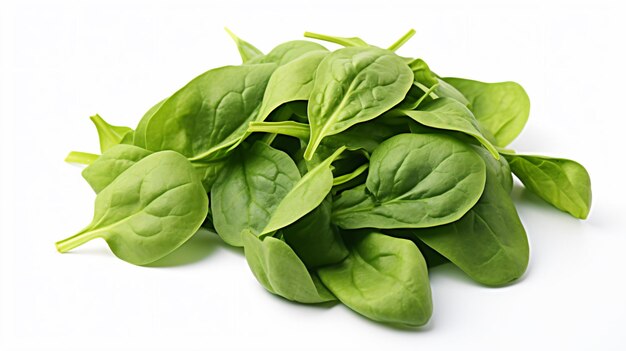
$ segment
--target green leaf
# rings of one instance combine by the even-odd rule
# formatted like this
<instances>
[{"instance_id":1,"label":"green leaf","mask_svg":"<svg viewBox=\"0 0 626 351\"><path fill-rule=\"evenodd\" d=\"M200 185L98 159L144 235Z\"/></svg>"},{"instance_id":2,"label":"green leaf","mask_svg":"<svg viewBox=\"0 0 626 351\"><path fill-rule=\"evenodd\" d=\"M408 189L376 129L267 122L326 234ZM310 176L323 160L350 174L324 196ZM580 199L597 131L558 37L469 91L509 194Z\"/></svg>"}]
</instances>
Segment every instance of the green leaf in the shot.
<instances>
[{"instance_id":1,"label":"green leaf","mask_svg":"<svg viewBox=\"0 0 626 351\"><path fill-rule=\"evenodd\" d=\"M248 42L243 40L237 36L231 31L227 28L224 28L229 35L233 40L237 46L240 55L242 59L243 63L245 63L259 56L263 56L262 52L254 46Z\"/></svg>"},{"instance_id":2,"label":"green leaf","mask_svg":"<svg viewBox=\"0 0 626 351\"><path fill-rule=\"evenodd\" d=\"M174 150L184 155L191 160L201 160L215 157L217 152L237 142L244 136L249 123L256 117L267 82L275 67L271 64L258 65L228 66L208 71L193 80L165 101L149 120L145 130L146 134L146 148L151 151L166 150ZM220 126L214 128L202 126Z\"/></svg>"},{"instance_id":3,"label":"green leaf","mask_svg":"<svg viewBox=\"0 0 626 351\"><path fill-rule=\"evenodd\" d=\"M413 60L408 64L414 73L415 85L421 88L423 92L432 97L432 99L445 98L450 98L455 100L467 107L470 103L466 97L461 92L444 80L440 78L433 72L430 69L426 62L419 58L414 60Z\"/></svg>"},{"instance_id":4,"label":"green leaf","mask_svg":"<svg viewBox=\"0 0 626 351\"><path fill-rule=\"evenodd\" d=\"M345 191L335 200L332 220L343 229L368 228L421 228L446 224L459 219L477 202L483 190L485 182L485 164L470 146L450 136L439 134L400 134L385 141L375 150L370 159L370 168L365 185Z\"/></svg>"},{"instance_id":5,"label":"green leaf","mask_svg":"<svg viewBox=\"0 0 626 351\"><path fill-rule=\"evenodd\" d=\"M494 136L492 142L497 146L504 147L513 141L520 133L527 122L530 110L530 102L528 96L522 87L518 84L514 82L488 83L458 78L444 78L445 81L450 84L463 93L463 94L470 102L470 109L480 124Z\"/></svg>"},{"instance_id":6,"label":"green leaf","mask_svg":"<svg viewBox=\"0 0 626 351\"><path fill-rule=\"evenodd\" d=\"M514 154L504 154L508 161L513 172L521 180L525 187L555 207L570 214L576 218L585 219L589 214L592 198L590 177L585 168L577 162L566 159Z\"/></svg>"},{"instance_id":7,"label":"green leaf","mask_svg":"<svg viewBox=\"0 0 626 351\"><path fill-rule=\"evenodd\" d=\"M325 47L317 43L301 40L295 40L283 43L277 46L266 55L262 57L258 57L250 61L250 63L275 63L278 67L286 64L312 51L328 51Z\"/></svg>"},{"instance_id":8,"label":"green leaf","mask_svg":"<svg viewBox=\"0 0 626 351\"><path fill-rule=\"evenodd\" d=\"M166 101L167 98L160 101L149 109L140 120L133 134L133 139L132 144L141 148L146 148L146 128L150 120Z\"/></svg>"},{"instance_id":9,"label":"green leaf","mask_svg":"<svg viewBox=\"0 0 626 351\"><path fill-rule=\"evenodd\" d=\"M311 169L306 173L281 201L261 234L270 233L286 226L294 222L318 206L330 191L333 185L333 177L331 168L331 164L346 148L340 148L333 154Z\"/></svg>"},{"instance_id":10,"label":"green leaf","mask_svg":"<svg viewBox=\"0 0 626 351\"><path fill-rule=\"evenodd\" d=\"M309 52L290 62L276 69L269 81L265 93L257 121L263 121L270 113L283 104L288 102L300 100L308 100L310 94L313 86L313 79L316 71L322 59L328 55L328 51L317 50Z\"/></svg>"},{"instance_id":11,"label":"green leaf","mask_svg":"<svg viewBox=\"0 0 626 351\"><path fill-rule=\"evenodd\" d=\"M330 157L311 170L301 178L295 162L285 153L258 141L248 151L244 148L230 157L228 168L224 170L213 186L211 193L211 204L215 228L224 241L233 246L242 246L241 233L245 228L258 235L271 233L292 223L317 207L331 190L333 179L330 164L343 149L338 150L336 154Z\"/></svg>"},{"instance_id":12,"label":"green leaf","mask_svg":"<svg viewBox=\"0 0 626 351\"><path fill-rule=\"evenodd\" d=\"M324 285L343 303L355 311L375 321L412 326L420 326L426 324L432 313L432 301L427 269L425 261L415 244L408 240L396 238L373 232L359 232L346 233L345 238L350 254L345 260L338 264L319 268L317 272Z\"/></svg>"},{"instance_id":13,"label":"green leaf","mask_svg":"<svg viewBox=\"0 0 626 351\"><path fill-rule=\"evenodd\" d=\"M261 233L279 204L300 179L300 175L294 161L285 153L275 149L263 143L257 142L251 148L241 147L230 156L228 164L213 185L211 192L211 206L215 228L222 239L227 243L234 246L242 246L241 233L245 228L256 234Z\"/></svg>"},{"instance_id":14,"label":"green leaf","mask_svg":"<svg viewBox=\"0 0 626 351\"><path fill-rule=\"evenodd\" d=\"M332 202L329 196L317 208L295 222L283 228L282 232L284 240L288 243L302 260L308 268L312 268L337 263L344 259L348 254L344 244L335 225L331 223L331 218Z\"/></svg>"},{"instance_id":15,"label":"green leaf","mask_svg":"<svg viewBox=\"0 0 626 351\"><path fill-rule=\"evenodd\" d=\"M306 160L311 160L322 139L330 135L339 133L358 123L367 121L375 118L403 100L413 81L412 71L400 57L389 51L373 47L350 47L337 50L324 58L318 67L308 106L308 113L311 132L311 136L304 156Z\"/></svg>"},{"instance_id":16,"label":"green leaf","mask_svg":"<svg viewBox=\"0 0 626 351\"><path fill-rule=\"evenodd\" d=\"M289 300L304 303L319 303L337 300L323 285L316 281L303 263L287 243L270 236L261 239L246 229L242 234L246 259L253 274L265 289L272 293L283 297Z\"/></svg>"},{"instance_id":17,"label":"green leaf","mask_svg":"<svg viewBox=\"0 0 626 351\"><path fill-rule=\"evenodd\" d=\"M476 138L496 159L500 158L498 151L481 132L479 124L471 112L464 105L453 99L449 98L439 98L420 107L420 110L399 110L393 111L390 113L406 115L417 122L428 127L461 132Z\"/></svg>"},{"instance_id":18,"label":"green leaf","mask_svg":"<svg viewBox=\"0 0 626 351\"><path fill-rule=\"evenodd\" d=\"M486 285L497 286L506 284L522 276L527 268L529 257L529 246L525 231L509 194L509 190L504 187L499 176L499 164L484 151L479 151L487 166L487 178L484 192L475 206L459 220L450 224L430 228L409 230L410 232L426 244L444 256L478 282Z\"/></svg>"},{"instance_id":19,"label":"green leaf","mask_svg":"<svg viewBox=\"0 0 626 351\"><path fill-rule=\"evenodd\" d=\"M188 160L176 152L162 151L148 156L131 166L96 196L94 217L91 224L74 236L58 242L56 246L60 252L65 252L96 238L103 238L117 257L128 262L139 265L148 264L165 256L187 241L198 229L207 215L208 203L206 192Z\"/></svg>"},{"instance_id":20,"label":"green leaf","mask_svg":"<svg viewBox=\"0 0 626 351\"><path fill-rule=\"evenodd\" d=\"M220 172L222 172L226 166L228 160L226 157L221 159L213 160L204 162L198 161L192 162L193 167L199 175L202 180L202 183L207 193L211 191L213 185L217 180L219 176Z\"/></svg>"},{"instance_id":21,"label":"green leaf","mask_svg":"<svg viewBox=\"0 0 626 351\"><path fill-rule=\"evenodd\" d=\"M97 194L104 189L129 168L135 164L140 160L153 153L149 151L132 145L128 145L121 144L112 147L105 152L89 166L82 171L82 176Z\"/></svg>"},{"instance_id":22,"label":"green leaf","mask_svg":"<svg viewBox=\"0 0 626 351\"><path fill-rule=\"evenodd\" d=\"M97 114L90 117L96 128L98 133L101 152L104 152L116 145L120 144L124 137L129 133L134 132L131 128L123 126L113 126L108 123Z\"/></svg>"}]
</instances>

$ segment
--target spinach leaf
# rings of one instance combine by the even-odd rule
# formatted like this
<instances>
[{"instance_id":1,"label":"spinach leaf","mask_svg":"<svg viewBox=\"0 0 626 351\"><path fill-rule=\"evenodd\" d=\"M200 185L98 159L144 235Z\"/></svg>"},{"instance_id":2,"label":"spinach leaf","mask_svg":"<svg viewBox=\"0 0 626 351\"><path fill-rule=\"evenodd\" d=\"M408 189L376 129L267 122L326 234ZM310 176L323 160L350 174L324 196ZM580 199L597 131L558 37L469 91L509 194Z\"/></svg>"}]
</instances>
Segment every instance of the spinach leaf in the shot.
<instances>
[{"instance_id":1,"label":"spinach leaf","mask_svg":"<svg viewBox=\"0 0 626 351\"><path fill-rule=\"evenodd\" d=\"M295 40L286 42L277 46L273 49L265 56L256 58L249 63L273 63L277 65L277 67L284 65L312 51L327 51L327 49L321 45L313 42L301 40Z\"/></svg>"},{"instance_id":2,"label":"spinach leaf","mask_svg":"<svg viewBox=\"0 0 626 351\"><path fill-rule=\"evenodd\" d=\"M99 138L101 152L104 152L116 145L120 144L127 134L134 132L131 128L123 126L113 126L106 122L103 118L96 114L96 115L89 117L96 127Z\"/></svg>"},{"instance_id":3,"label":"spinach leaf","mask_svg":"<svg viewBox=\"0 0 626 351\"><path fill-rule=\"evenodd\" d=\"M530 102L528 96L523 88L518 84L514 82L486 83L477 81L458 78L444 78L445 81L463 93L463 94L470 102L470 109L479 122L493 137L492 143L497 146L504 147L514 140L522 130L528 119L530 108Z\"/></svg>"},{"instance_id":4,"label":"spinach leaf","mask_svg":"<svg viewBox=\"0 0 626 351\"><path fill-rule=\"evenodd\" d=\"M568 159L514 154L504 154L516 176L521 180L525 187L555 207L570 214L576 218L585 219L589 214L592 198L590 177L585 168L577 162Z\"/></svg>"},{"instance_id":5,"label":"spinach leaf","mask_svg":"<svg viewBox=\"0 0 626 351\"><path fill-rule=\"evenodd\" d=\"M201 162L202 161L196 161L192 162L192 165L201 178L204 187L207 193L211 191L213 185L216 181L220 174L224 169L228 161L228 157L214 160Z\"/></svg>"},{"instance_id":6,"label":"spinach leaf","mask_svg":"<svg viewBox=\"0 0 626 351\"><path fill-rule=\"evenodd\" d=\"M135 164L140 160L153 153L149 151L132 145L126 145L122 144L111 147L90 165L82 171L82 175L97 194L104 189L129 168Z\"/></svg>"},{"instance_id":7,"label":"spinach leaf","mask_svg":"<svg viewBox=\"0 0 626 351\"><path fill-rule=\"evenodd\" d=\"M311 131L309 143L304 155L304 159L311 160L315 151L324 137L339 133L358 123L370 120L380 115L403 100L412 83L413 73L400 57L387 50L371 47L348 47L336 51L325 57L320 64L314 80L313 87L308 106L308 114Z\"/></svg>"},{"instance_id":8,"label":"spinach leaf","mask_svg":"<svg viewBox=\"0 0 626 351\"><path fill-rule=\"evenodd\" d=\"M243 63L245 63L257 57L263 56L262 52L254 46L248 42L243 40L237 36L231 31L227 28L224 28L226 31L236 44Z\"/></svg>"},{"instance_id":9,"label":"spinach leaf","mask_svg":"<svg viewBox=\"0 0 626 351\"><path fill-rule=\"evenodd\" d=\"M211 190L211 204L215 228L224 241L233 246L242 246L241 233L245 228L258 235L274 232L294 222L318 206L330 191L333 180L330 164L343 149L338 150L335 154L301 177L295 162L285 153L258 141L250 149L242 148L230 157L228 166L217 179Z\"/></svg>"},{"instance_id":10,"label":"spinach leaf","mask_svg":"<svg viewBox=\"0 0 626 351\"><path fill-rule=\"evenodd\" d=\"M308 268L312 268L337 263L344 259L348 254L337 228L331 221L332 200L328 196L318 207L297 221L283 228L282 232L284 240L298 255Z\"/></svg>"},{"instance_id":11,"label":"spinach leaf","mask_svg":"<svg viewBox=\"0 0 626 351\"><path fill-rule=\"evenodd\" d=\"M432 72L426 62L419 58L409 62L409 66L412 70L414 74L415 82L414 84L420 88L425 93L434 99L443 98L450 98L455 100L467 107L470 103L463 93L462 93L453 86Z\"/></svg>"},{"instance_id":12,"label":"spinach leaf","mask_svg":"<svg viewBox=\"0 0 626 351\"><path fill-rule=\"evenodd\" d=\"M337 299L319 281L315 275L309 272L304 264L288 244L276 238L269 236L262 239L245 229L242 235L246 259L250 268L254 275L264 288L270 292L290 300L305 303L318 303L332 301Z\"/></svg>"},{"instance_id":13,"label":"spinach leaf","mask_svg":"<svg viewBox=\"0 0 626 351\"><path fill-rule=\"evenodd\" d=\"M275 67L272 63L259 65L227 66L208 71L193 80L165 101L149 120L145 130L146 136L146 148L151 151L166 150L174 150L184 155L191 160L201 160L216 157L216 153L222 149L238 142L245 134L249 122L256 117L267 82Z\"/></svg>"},{"instance_id":14,"label":"spinach leaf","mask_svg":"<svg viewBox=\"0 0 626 351\"><path fill-rule=\"evenodd\" d=\"M133 134L133 138L132 143L134 145L146 149L146 128L151 118L158 112L161 107L167 100L167 98L160 101L149 109L143 116L140 120Z\"/></svg>"},{"instance_id":15,"label":"spinach leaf","mask_svg":"<svg viewBox=\"0 0 626 351\"><path fill-rule=\"evenodd\" d=\"M485 285L497 286L506 284L522 276L528 266L529 252L528 242L525 231L509 194L509 190L504 187L499 176L499 164L485 152L478 150L487 165L487 174L485 188L481 197L474 207L458 221L446 225L429 228L408 230L426 244L444 256L464 271L473 279Z\"/></svg>"},{"instance_id":16,"label":"spinach leaf","mask_svg":"<svg viewBox=\"0 0 626 351\"><path fill-rule=\"evenodd\" d=\"M87 227L72 237L59 241L56 245L59 252L66 252L96 238L103 238L117 257L128 262L139 265L148 264L165 256L187 241L198 229L207 215L208 201L206 193L188 160L176 152L164 151L147 156L127 169L97 195L93 220Z\"/></svg>"},{"instance_id":17,"label":"spinach leaf","mask_svg":"<svg viewBox=\"0 0 626 351\"><path fill-rule=\"evenodd\" d=\"M211 206L215 228L222 239L227 243L234 246L242 246L241 233L245 228L256 234L262 232L279 203L283 199L301 178L294 161L285 153L275 149L263 143L257 142L249 148L244 144L230 157L227 165L215 182L211 190Z\"/></svg>"},{"instance_id":18,"label":"spinach leaf","mask_svg":"<svg viewBox=\"0 0 626 351\"><path fill-rule=\"evenodd\" d=\"M268 82L258 118L255 120L263 121L270 113L283 104L289 102L299 100L308 100L313 84L313 79L316 71L322 59L328 55L328 51L318 50L309 52L290 62L276 69Z\"/></svg>"},{"instance_id":19,"label":"spinach leaf","mask_svg":"<svg viewBox=\"0 0 626 351\"><path fill-rule=\"evenodd\" d=\"M319 205L330 191L333 185L333 177L331 167L331 163L346 149L342 147L337 150L331 155L311 169L298 181L284 198L282 198L261 234L270 233L286 226L296 221L303 216L311 211Z\"/></svg>"},{"instance_id":20,"label":"spinach leaf","mask_svg":"<svg viewBox=\"0 0 626 351\"><path fill-rule=\"evenodd\" d=\"M339 264L319 268L317 272L322 282L340 301L355 311L373 320L388 323L413 326L423 326L429 319L432 313L432 300L426 264L418 248L411 241L392 237L374 232L359 232L346 233L344 238L351 254Z\"/></svg>"},{"instance_id":21,"label":"spinach leaf","mask_svg":"<svg viewBox=\"0 0 626 351\"><path fill-rule=\"evenodd\" d=\"M368 228L418 228L436 226L452 222L462 217L478 200L482 193L485 182L485 164L471 147L452 137L440 134L402 134L393 137L382 143L372 154L366 184L344 192L335 200L332 220L343 229Z\"/></svg>"},{"instance_id":22,"label":"spinach leaf","mask_svg":"<svg viewBox=\"0 0 626 351\"><path fill-rule=\"evenodd\" d=\"M417 122L426 126L433 128L455 131L467 134L477 139L496 159L500 158L498 151L483 135L480 126L470 110L456 100L449 98L439 98L425 105L418 110L399 110L393 111L390 113L405 115L411 118Z\"/></svg>"}]
</instances>

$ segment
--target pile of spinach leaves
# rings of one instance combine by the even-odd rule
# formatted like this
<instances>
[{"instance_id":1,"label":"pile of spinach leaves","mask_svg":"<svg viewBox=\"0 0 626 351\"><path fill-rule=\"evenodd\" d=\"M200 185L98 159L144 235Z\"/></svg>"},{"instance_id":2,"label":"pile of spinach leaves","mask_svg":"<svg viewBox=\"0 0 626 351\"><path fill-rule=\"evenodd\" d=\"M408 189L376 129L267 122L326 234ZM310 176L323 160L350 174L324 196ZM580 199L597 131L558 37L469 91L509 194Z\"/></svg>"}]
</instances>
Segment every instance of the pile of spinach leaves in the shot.
<instances>
[{"instance_id":1,"label":"pile of spinach leaves","mask_svg":"<svg viewBox=\"0 0 626 351\"><path fill-rule=\"evenodd\" d=\"M305 303L319 303L338 300L355 311L375 321L410 326L424 325L433 313L427 268L450 261L477 282L491 286L505 285L523 275L528 265L529 247L526 234L510 195L513 185L512 173L531 191L555 207L583 220L588 215L591 201L590 177L579 163L565 159L516 153L504 148L519 135L528 118L530 102L523 88L515 82L487 83L466 79L440 77L421 59L401 57L394 52L414 34L412 30L386 49L373 46L360 39L305 33L309 37L343 45L333 52L312 41L294 40L279 45L266 54L231 33L244 63L208 70L150 108L134 128L110 125L98 115L91 117L100 138L100 155L72 151L66 161L88 165L81 174L97 194L93 221L79 233L57 243L58 250L63 253L95 238L103 238L118 258L137 265L146 265L167 255L187 241L202 226L212 229L229 245L243 247L252 273L266 290L290 300Z\"/></svg>"}]
</instances>

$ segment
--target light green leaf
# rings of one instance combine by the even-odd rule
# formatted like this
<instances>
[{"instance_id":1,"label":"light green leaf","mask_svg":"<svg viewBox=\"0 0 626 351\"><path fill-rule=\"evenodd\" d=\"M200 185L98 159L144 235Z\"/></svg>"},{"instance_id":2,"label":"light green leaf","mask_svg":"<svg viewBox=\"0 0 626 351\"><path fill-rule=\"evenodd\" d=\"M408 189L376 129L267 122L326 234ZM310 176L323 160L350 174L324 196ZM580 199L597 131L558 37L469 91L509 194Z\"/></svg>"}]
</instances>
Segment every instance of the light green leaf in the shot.
<instances>
[{"instance_id":1,"label":"light green leaf","mask_svg":"<svg viewBox=\"0 0 626 351\"><path fill-rule=\"evenodd\" d=\"M98 115L96 115L89 117L96 127L99 138L100 148L101 152L104 152L116 145L120 144L126 135L133 132L131 128L123 126L113 126L108 123Z\"/></svg>"},{"instance_id":2,"label":"light green leaf","mask_svg":"<svg viewBox=\"0 0 626 351\"><path fill-rule=\"evenodd\" d=\"M188 240L199 228L207 215L208 203L206 192L188 160L176 152L170 151L162 151L148 156L131 166L100 192L96 197L94 217L91 224L77 234L56 243L57 249L61 252L65 252L96 238L105 239L113 253L122 260L139 265L151 263L167 255Z\"/></svg>"},{"instance_id":3,"label":"light green leaf","mask_svg":"<svg viewBox=\"0 0 626 351\"><path fill-rule=\"evenodd\" d=\"M463 94L470 102L470 109L478 121L493 137L493 144L500 147L504 147L513 141L520 133L527 122L530 110L530 102L528 96L522 87L518 84L514 82L488 83L458 78L444 78L444 80L463 93Z\"/></svg>"},{"instance_id":4,"label":"light green leaf","mask_svg":"<svg viewBox=\"0 0 626 351\"><path fill-rule=\"evenodd\" d=\"M414 243L408 240L396 238L374 232L357 231L345 234L345 240L351 254L339 264L322 267L317 270L319 277L327 288L343 303L355 311L373 320L387 323L412 326L420 326L427 323L432 313L432 300L426 264L422 255Z\"/></svg>"},{"instance_id":5,"label":"light green leaf","mask_svg":"<svg viewBox=\"0 0 626 351\"><path fill-rule=\"evenodd\" d=\"M504 154L508 161L513 172L521 180L525 187L555 207L570 214L576 218L585 219L589 214L592 198L590 177L585 168L580 164L572 160L542 156L536 156L513 154Z\"/></svg>"},{"instance_id":6,"label":"light green leaf","mask_svg":"<svg viewBox=\"0 0 626 351\"><path fill-rule=\"evenodd\" d=\"M316 281L300 259L287 243L270 236L261 239L246 229L242 234L246 259L253 274L265 289L272 293L293 301L304 303L319 303L337 300L323 285Z\"/></svg>"},{"instance_id":7,"label":"light green leaf","mask_svg":"<svg viewBox=\"0 0 626 351\"><path fill-rule=\"evenodd\" d=\"M421 228L446 224L459 219L477 202L481 195L485 184L485 164L470 146L452 137L441 134L400 134L385 141L375 150L370 159L370 168L365 185L344 192L335 200L332 220L343 229L368 228Z\"/></svg>"},{"instance_id":8,"label":"light green leaf","mask_svg":"<svg viewBox=\"0 0 626 351\"><path fill-rule=\"evenodd\" d=\"M500 176L500 164L484 151L479 151L487 166L487 178L484 192L475 206L459 220L450 224L429 228L410 230L415 236L463 270L473 279L480 283L492 286L504 285L522 276L527 268L529 257L529 246L525 231L509 194L509 190L502 184Z\"/></svg>"},{"instance_id":9,"label":"light green leaf","mask_svg":"<svg viewBox=\"0 0 626 351\"><path fill-rule=\"evenodd\" d=\"M375 118L403 100L413 81L413 73L400 57L389 51L373 47L350 47L337 50L324 58L318 68L308 106L308 113L311 132L309 142L304 156L306 160L311 160L322 139L330 135L339 133L358 123L364 122Z\"/></svg>"}]
</instances>

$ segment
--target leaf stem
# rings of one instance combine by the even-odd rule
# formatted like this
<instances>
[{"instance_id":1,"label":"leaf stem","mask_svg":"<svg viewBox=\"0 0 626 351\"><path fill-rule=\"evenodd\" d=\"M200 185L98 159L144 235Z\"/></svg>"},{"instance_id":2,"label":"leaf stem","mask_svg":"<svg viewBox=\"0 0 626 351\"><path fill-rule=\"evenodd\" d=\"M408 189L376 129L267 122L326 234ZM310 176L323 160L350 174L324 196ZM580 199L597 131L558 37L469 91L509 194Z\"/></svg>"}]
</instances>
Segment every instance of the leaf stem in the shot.
<instances>
[{"instance_id":1,"label":"leaf stem","mask_svg":"<svg viewBox=\"0 0 626 351\"><path fill-rule=\"evenodd\" d=\"M364 171L368 169L369 165L370 164L364 164L359 167L353 171L353 172L336 177L333 180L333 186L335 186L343 184L357 177L363 173Z\"/></svg>"},{"instance_id":2,"label":"leaf stem","mask_svg":"<svg viewBox=\"0 0 626 351\"><path fill-rule=\"evenodd\" d=\"M99 237L97 232L91 231L81 231L79 233L59 241L55 243L56 249L57 247L58 252L63 253L67 252L95 238Z\"/></svg>"},{"instance_id":3,"label":"leaf stem","mask_svg":"<svg viewBox=\"0 0 626 351\"><path fill-rule=\"evenodd\" d=\"M281 134L294 137L303 140L308 140L310 131L309 130L309 126L307 124L290 121L284 121L282 122L251 122L248 128L248 132L263 132L268 133Z\"/></svg>"},{"instance_id":4,"label":"leaf stem","mask_svg":"<svg viewBox=\"0 0 626 351\"><path fill-rule=\"evenodd\" d=\"M416 32L414 29L411 29L406 33L388 48L388 50L393 51L395 51L405 44L409 39L414 36Z\"/></svg>"},{"instance_id":5,"label":"leaf stem","mask_svg":"<svg viewBox=\"0 0 626 351\"><path fill-rule=\"evenodd\" d=\"M304 32L304 37L325 41L334 43L347 47L355 45L346 38L336 37L330 36L322 34L310 32Z\"/></svg>"},{"instance_id":6,"label":"leaf stem","mask_svg":"<svg viewBox=\"0 0 626 351\"><path fill-rule=\"evenodd\" d=\"M100 156L96 154L89 153L76 151L71 151L67 156L64 161L68 163L73 163L80 164L89 165L99 158Z\"/></svg>"}]
</instances>

